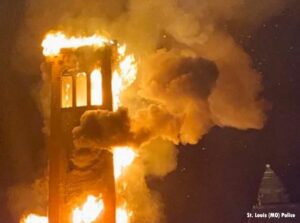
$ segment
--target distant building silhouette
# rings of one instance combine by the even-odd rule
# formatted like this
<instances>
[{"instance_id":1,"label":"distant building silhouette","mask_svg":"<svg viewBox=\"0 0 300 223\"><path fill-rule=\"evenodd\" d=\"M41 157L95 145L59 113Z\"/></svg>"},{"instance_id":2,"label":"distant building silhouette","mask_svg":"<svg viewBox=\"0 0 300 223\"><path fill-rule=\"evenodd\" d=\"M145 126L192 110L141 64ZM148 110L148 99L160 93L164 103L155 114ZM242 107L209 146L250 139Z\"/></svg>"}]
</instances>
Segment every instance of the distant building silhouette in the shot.
<instances>
[{"instance_id":1,"label":"distant building silhouette","mask_svg":"<svg viewBox=\"0 0 300 223\"><path fill-rule=\"evenodd\" d=\"M300 222L300 208L299 204L295 204L290 202L290 198L287 191L281 182L279 178L271 168L270 164L267 164L260 186L257 200L257 204L253 206L252 213L247 213L247 220L244 222L251 223L296 223Z\"/></svg>"}]
</instances>

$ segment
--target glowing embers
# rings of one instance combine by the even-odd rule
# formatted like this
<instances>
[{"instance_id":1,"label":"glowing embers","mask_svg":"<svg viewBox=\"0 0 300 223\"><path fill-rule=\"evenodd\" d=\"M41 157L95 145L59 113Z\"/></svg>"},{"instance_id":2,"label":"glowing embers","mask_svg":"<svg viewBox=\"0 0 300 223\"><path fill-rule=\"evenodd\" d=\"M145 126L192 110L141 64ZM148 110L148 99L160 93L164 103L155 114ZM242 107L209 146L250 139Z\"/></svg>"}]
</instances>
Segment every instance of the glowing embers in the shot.
<instances>
[{"instance_id":1,"label":"glowing embers","mask_svg":"<svg viewBox=\"0 0 300 223\"><path fill-rule=\"evenodd\" d=\"M94 70L93 70L91 74L91 105L102 105L102 100L103 102L102 95L102 74L100 69L98 68Z\"/></svg>"},{"instance_id":2,"label":"glowing embers","mask_svg":"<svg viewBox=\"0 0 300 223\"><path fill-rule=\"evenodd\" d=\"M126 168L132 164L137 155L133 149L129 147L125 146L123 147L114 147L113 150L113 155L114 169L114 173L115 179L117 179L121 176L125 169Z\"/></svg>"},{"instance_id":3,"label":"glowing embers","mask_svg":"<svg viewBox=\"0 0 300 223\"><path fill-rule=\"evenodd\" d=\"M29 215L23 218L20 223L48 223L48 218L43 216L41 216L34 214L29 214Z\"/></svg>"},{"instance_id":4,"label":"glowing embers","mask_svg":"<svg viewBox=\"0 0 300 223\"><path fill-rule=\"evenodd\" d=\"M61 32L58 32L54 33L48 33L42 43L43 51L44 56L56 56L60 54L61 49L76 49L85 46L91 46L99 48L109 44L113 44L113 41L110 40L103 36L99 35L95 35L87 37L76 37L74 36L70 37L66 37L66 35Z\"/></svg>"},{"instance_id":5,"label":"glowing embers","mask_svg":"<svg viewBox=\"0 0 300 223\"><path fill-rule=\"evenodd\" d=\"M81 206L83 207L78 207L73 210L72 221L72 223L93 223L100 215L104 209L104 204L102 199L101 196L98 198L92 195L89 195L87 198L86 202Z\"/></svg>"}]
</instances>

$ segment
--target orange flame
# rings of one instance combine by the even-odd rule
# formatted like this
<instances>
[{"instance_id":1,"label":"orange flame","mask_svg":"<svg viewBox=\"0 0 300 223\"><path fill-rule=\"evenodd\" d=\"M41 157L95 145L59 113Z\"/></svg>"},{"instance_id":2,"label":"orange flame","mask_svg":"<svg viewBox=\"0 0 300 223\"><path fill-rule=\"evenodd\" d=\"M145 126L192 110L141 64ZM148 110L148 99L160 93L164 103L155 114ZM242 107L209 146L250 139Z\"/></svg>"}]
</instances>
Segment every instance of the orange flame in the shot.
<instances>
[{"instance_id":1,"label":"orange flame","mask_svg":"<svg viewBox=\"0 0 300 223\"><path fill-rule=\"evenodd\" d=\"M116 223L129 223L130 221L131 212L129 212L126 208L120 207L116 210Z\"/></svg>"},{"instance_id":2,"label":"orange flame","mask_svg":"<svg viewBox=\"0 0 300 223\"><path fill-rule=\"evenodd\" d=\"M102 105L102 76L101 71L100 69L96 69L92 71L91 76L91 104L94 105Z\"/></svg>"},{"instance_id":3,"label":"orange flame","mask_svg":"<svg viewBox=\"0 0 300 223\"><path fill-rule=\"evenodd\" d=\"M41 216L34 214L29 214L28 216L24 217L21 221L21 223L48 223L48 218L43 216Z\"/></svg>"},{"instance_id":4,"label":"orange flame","mask_svg":"<svg viewBox=\"0 0 300 223\"><path fill-rule=\"evenodd\" d=\"M95 196L91 195L89 195L86 201L81 208L78 207L74 209L72 219L72 223L91 223L95 221L99 216L101 212L102 212L104 208L104 204L102 199L100 198L96 198Z\"/></svg>"},{"instance_id":5,"label":"orange flame","mask_svg":"<svg viewBox=\"0 0 300 223\"><path fill-rule=\"evenodd\" d=\"M113 163L114 161L114 173L115 179L118 179L122 174L126 168L132 164L137 155L133 149L129 147L114 147L113 150L113 154L114 158Z\"/></svg>"},{"instance_id":6,"label":"orange flame","mask_svg":"<svg viewBox=\"0 0 300 223\"><path fill-rule=\"evenodd\" d=\"M122 54L119 54L121 58L117 68L113 73L112 84L113 97L114 101L113 110L116 110L120 105L120 96L121 92L131 85L135 80L136 79L137 71L137 65L135 59L136 58L132 55L123 56L123 58L122 59ZM122 53L125 54L125 50L127 50L120 47L122 50L118 53Z\"/></svg>"},{"instance_id":7,"label":"orange flame","mask_svg":"<svg viewBox=\"0 0 300 223\"><path fill-rule=\"evenodd\" d=\"M68 48L74 49L77 48L85 46L90 46L97 47L97 48L105 46L107 44L113 44L113 41L110 40L103 36L98 35L94 35L89 37L67 37L61 32L58 32L54 33L48 33L42 43L43 50L43 54L46 56L56 56L60 53L61 49Z\"/></svg>"},{"instance_id":8,"label":"orange flame","mask_svg":"<svg viewBox=\"0 0 300 223\"><path fill-rule=\"evenodd\" d=\"M103 36L99 35L95 35L87 37L67 37L62 32L48 33L42 43L43 53L46 57L59 55L62 49L74 49L86 46L90 46L98 48L104 47L106 45L112 44L115 42ZM113 106L114 112L121 105L120 98L121 92L129 86L135 81L137 73L137 66L135 58L132 54L126 56L126 51L127 49L125 44L122 45L118 44L117 53L118 51L118 63L115 68L113 72L112 80ZM93 105L102 105L102 91L101 80L102 82L101 70L97 68L92 72L91 76L92 96L91 100ZM70 88L66 88L67 92L64 99L67 103L66 107L71 107L71 100L69 92L68 94Z\"/></svg>"}]
</instances>

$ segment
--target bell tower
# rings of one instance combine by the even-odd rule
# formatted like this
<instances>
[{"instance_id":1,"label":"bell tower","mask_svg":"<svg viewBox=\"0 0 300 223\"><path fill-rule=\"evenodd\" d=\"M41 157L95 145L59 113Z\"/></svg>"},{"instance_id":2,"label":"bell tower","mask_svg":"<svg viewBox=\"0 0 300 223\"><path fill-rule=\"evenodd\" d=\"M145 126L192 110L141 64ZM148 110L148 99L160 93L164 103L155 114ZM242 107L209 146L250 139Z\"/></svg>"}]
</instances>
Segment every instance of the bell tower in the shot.
<instances>
[{"instance_id":1,"label":"bell tower","mask_svg":"<svg viewBox=\"0 0 300 223\"><path fill-rule=\"evenodd\" d=\"M73 128L79 125L80 117L85 111L99 109L112 110L113 103L111 82L112 76L112 67L116 50L116 43L111 43L97 48L90 46L79 47L75 49L69 48L62 48L59 54L50 57L46 57L45 61L46 73L50 75L51 85L51 104L50 127L50 135L48 139L49 169L49 187L48 208L49 223L71 223L71 210L75 207L72 205L80 205L89 193L98 197L100 193L104 203L104 211L101 218L96 222L115 223L115 206L116 200L112 153L106 148L75 148L73 143L72 132Z\"/></svg>"}]
</instances>

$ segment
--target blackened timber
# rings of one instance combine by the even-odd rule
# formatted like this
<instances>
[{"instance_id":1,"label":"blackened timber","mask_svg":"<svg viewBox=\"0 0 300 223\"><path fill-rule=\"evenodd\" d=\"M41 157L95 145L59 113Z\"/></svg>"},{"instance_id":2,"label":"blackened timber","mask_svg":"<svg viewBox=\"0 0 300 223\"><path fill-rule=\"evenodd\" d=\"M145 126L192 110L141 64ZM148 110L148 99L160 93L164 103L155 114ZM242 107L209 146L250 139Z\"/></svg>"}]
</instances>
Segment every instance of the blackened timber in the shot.
<instances>
[{"instance_id":1,"label":"blackened timber","mask_svg":"<svg viewBox=\"0 0 300 223\"><path fill-rule=\"evenodd\" d=\"M107 185L107 191L103 194L104 203L106 210L104 211L104 215L105 223L115 223L116 198L115 187L114 173L113 160L113 156L111 152L107 152L109 153L107 158L109 162L108 163L107 170L105 176L105 181ZM103 105L104 109L111 111L113 110L113 105L112 82L112 47L105 47L103 54L101 67L102 69L102 83L103 101Z\"/></svg>"},{"instance_id":2,"label":"blackened timber","mask_svg":"<svg viewBox=\"0 0 300 223\"><path fill-rule=\"evenodd\" d=\"M111 47L106 47L104 50L102 60L102 79L103 103L103 107L108 110L112 111L113 107L112 85L112 51Z\"/></svg>"},{"instance_id":3,"label":"blackened timber","mask_svg":"<svg viewBox=\"0 0 300 223\"><path fill-rule=\"evenodd\" d=\"M51 63L51 68L50 72L51 76L51 106L50 129L49 150L49 184L48 213L50 217L49 219L49 223L64 223L61 221L62 217L62 209L63 197L62 190L63 170L62 166L64 165L63 150L62 146L60 142L61 132L59 127L61 122L60 110L61 104L61 96L60 98L61 90L61 76L60 78L61 71L61 67L59 59L55 60Z\"/></svg>"}]
</instances>

